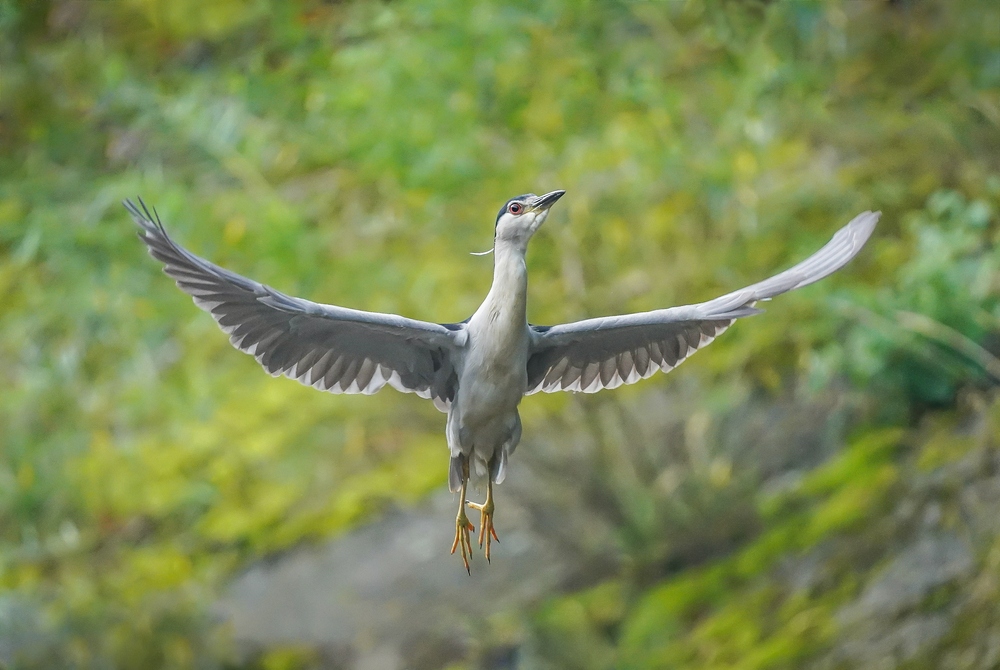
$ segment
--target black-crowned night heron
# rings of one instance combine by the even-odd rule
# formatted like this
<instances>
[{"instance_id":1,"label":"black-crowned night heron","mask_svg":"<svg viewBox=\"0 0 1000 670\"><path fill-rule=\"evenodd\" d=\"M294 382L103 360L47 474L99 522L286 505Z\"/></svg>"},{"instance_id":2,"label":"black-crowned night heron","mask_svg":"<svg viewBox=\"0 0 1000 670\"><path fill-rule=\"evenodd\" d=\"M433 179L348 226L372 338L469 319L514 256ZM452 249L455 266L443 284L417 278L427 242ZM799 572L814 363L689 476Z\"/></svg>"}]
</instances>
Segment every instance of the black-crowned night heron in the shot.
<instances>
[{"instance_id":1,"label":"black-crowned night heron","mask_svg":"<svg viewBox=\"0 0 1000 670\"><path fill-rule=\"evenodd\" d=\"M165 272L203 309L212 315L235 347L253 356L268 371L332 393L374 393L386 385L430 399L447 416L446 436L450 454L449 487L461 492L452 553L459 547L467 571L472 550L466 504L481 513L478 543L489 560L491 538L496 539L492 486L504 480L507 461L522 437L518 406L523 396L537 392L573 391L591 393L635 382L659 371L670 371L741 318L759 313L755 303L815 282L842 267L857 254L873 231L880 213L860 213L813 256L772 278L703 303L627 315L597 318L553 326L535 326L526 322L526 246L564 191L558 190L539 196L531 194L511 198L500 210L495 221L493 286L473 316L459 324L435 324L394 315L361 311L292 297L215 265L187 251L169 237L158 217L139 200L140 207L125 201L152 256L165 264ZM486 498L482 504L465 501L470 475L486 478Z\"/></svg>"}]
</instances>

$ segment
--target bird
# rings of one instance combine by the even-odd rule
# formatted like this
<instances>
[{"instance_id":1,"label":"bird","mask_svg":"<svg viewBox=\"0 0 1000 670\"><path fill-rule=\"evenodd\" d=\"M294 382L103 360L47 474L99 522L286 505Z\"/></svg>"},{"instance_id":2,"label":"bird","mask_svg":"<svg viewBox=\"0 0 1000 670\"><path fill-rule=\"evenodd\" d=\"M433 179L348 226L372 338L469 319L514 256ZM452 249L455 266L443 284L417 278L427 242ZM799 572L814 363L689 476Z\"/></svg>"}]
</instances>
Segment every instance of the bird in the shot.
<instances>
[{"instance_id":1,"label":"bird","mask_svg":"<svg viewBox=\"0 0 1000 670\"><path fill-rule=\"evenodd\" d=\"M237 349L253 356L266 371L327 392L372 394L387 386L431 400L436 408L447 414L445 434L450 456L448 475L449 490L460 493L452 555L458 548L465 570L471 574L473 526L465 509L479 511L478 546L490 561L492 540L499 542L494 523L493 486L504 482L509 460L523 435L518 407L525 395L563 391L591 393L636 382L660 371L667 373L729 328L738 319L761 313L757 303L818 281L843 267L858 254L873 232L881 212L864 211L835 233L827 244L800 263L772 277L705 302L631 314L595 318L549 326L531 325L527 320L527 247L565 191L556 189L543 195L525 194L508 199L496 214L493 251L493 283L479 308L464 322L443 324L313 302L287 294L216 265L188 251L169 236L155 209L151 211L142 200L123 202L151 256L162 263L164 271L202 309L209 312ZM485 502L468 501L468 485L486 480Z\"/></svg>"}]
</instances>

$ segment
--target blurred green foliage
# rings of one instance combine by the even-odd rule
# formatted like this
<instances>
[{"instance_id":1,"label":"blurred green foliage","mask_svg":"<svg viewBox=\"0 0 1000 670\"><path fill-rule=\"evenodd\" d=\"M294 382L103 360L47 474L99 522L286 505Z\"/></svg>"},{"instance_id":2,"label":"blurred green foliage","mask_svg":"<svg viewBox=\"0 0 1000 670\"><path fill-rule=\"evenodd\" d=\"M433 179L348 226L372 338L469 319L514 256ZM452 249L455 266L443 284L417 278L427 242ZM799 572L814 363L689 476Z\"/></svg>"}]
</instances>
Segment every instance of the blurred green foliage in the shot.
<instances>
[{"instance_id":1,"label":"blurred green foliage","mask_svg":"<svg viewBox=\"0 0 1000 670\"><path fill-rule=\"evenodd\" d=\"M569 192L529 252L531 320L540 323L700 300L763 277L811 251L859 210L883 209L883 219L868 250L843 273L741 325L675 373L621 393L627 406L646 388L696 379L711 414L745 396L846 392L858 407L848 448L778 498L751 495L762 531L717 562L664 568L659 525L623 538L621 544L654 568L551 599L523 617L523 628L553 667L795 667L830 641L830 613L858 590L849 568L816 594L778 593L764 576L782 558L864 523L901 484L900 446L927 411L949 412L963 393L986 393L997 379L1000 260L1000 13L993 2L540 2L534 3L125 0L0 0L0 366L7 374L0 400L0 623L24 667L217 667L238 662L224 630L211 625L209 606L233 571L264 555L338 534L390 506L411 504L445 482L442 417L419 399L386 391L373 398L330 397L263 374L167 281L143 251L118 201L139 193L155 205L179 240L207 258L290 292L329 302L443 321L462 320L489 288L489 260L467 256L490 245L494 207L515 193L563 188ZM526 434L573 411L570 397L534 397L525 402ZM943 437L914 456L928 468L950 462L953 440ZM259 663L278 668L310 657L279 649ZM709 499L725 468L689 479ZM648 519L659 502L645 494L635 496L636 517Z\"/></svg>"},{"instance_id":2,"label":"blurred green foliage","mask_svg":"<svg viewBox=\"0 0 1000 670\"><path fill-rule=\"evenodd\" d=\"M907 237L911 240L913 254L899 266L895 283L859 297L843 307L868 327L855 329L844 346L828 346L824 352L835 358L824 362L832 370L848 369L860 385L878 385L886 396L898 395L885 405L897 408L917 404L947 405L953 402L959 386L972 380L1000 382L1000 370L993 355L977 346L1000 329L1000 254L988 233L990 219L996 215L985 200L967 201L956 191L940 190L929 196L925 209L910 213L904 225Z\"/></svg>"}]
</instances>

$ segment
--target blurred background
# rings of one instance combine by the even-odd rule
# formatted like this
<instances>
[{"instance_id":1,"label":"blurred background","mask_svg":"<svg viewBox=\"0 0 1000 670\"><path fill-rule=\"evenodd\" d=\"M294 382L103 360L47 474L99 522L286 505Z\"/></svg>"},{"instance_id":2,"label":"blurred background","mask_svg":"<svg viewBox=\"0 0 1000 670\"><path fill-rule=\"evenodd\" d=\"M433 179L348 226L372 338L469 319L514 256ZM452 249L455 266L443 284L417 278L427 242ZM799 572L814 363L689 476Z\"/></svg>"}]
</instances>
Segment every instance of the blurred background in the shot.
<instances>
[{"instance_id":1,"label":"blurred background","mask_svg":"<svg viewBox=\"0 0 1000 670\"><path fill-rule=\"evenodd\" d=\"M0 0L0 668L386 668L839 668L978 669L1000 667L1000 250L1000 4L983 1L697 2L198 0ZM769 304L674 372L598 396L534 395L521 404L525 435L499 496L493 565L476 556L470 578L450 555L455 498L447 493L444 416L413 395L333 396L265 375L165 278L141 245L120 200L142 194L184 246L228 268L313 300L449 323L469 316L490 287L492 259L468 255L491 247L495 211L510 195L568 190L529 250L529 319L539 324L706 300L784 269L816 249L860 210L881 209L884 216L869 245L844 272Z\"/></svg>"}]
</instances>

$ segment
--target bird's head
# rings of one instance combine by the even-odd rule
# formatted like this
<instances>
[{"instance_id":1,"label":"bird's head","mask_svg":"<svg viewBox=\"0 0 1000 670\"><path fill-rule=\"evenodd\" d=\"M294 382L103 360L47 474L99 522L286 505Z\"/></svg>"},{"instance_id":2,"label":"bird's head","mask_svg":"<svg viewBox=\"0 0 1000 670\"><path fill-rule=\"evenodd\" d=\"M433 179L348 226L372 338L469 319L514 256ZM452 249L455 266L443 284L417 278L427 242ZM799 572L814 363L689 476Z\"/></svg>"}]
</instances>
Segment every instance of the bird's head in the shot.
<instances>
[{"instance_id":1,"label":"bird's head","mask_svg":"<svg viewBox=\"0 0 1000 670\"><path fill-rule=\"evenodd\" d=\"M557 190L540 196L533 194L520 195L507 201L497 214L495 233L495 244L506 243L511 243L523 248L546 219L550 208L556 201L564 195L565 191Z\"/></svg>"}]
</instances>

